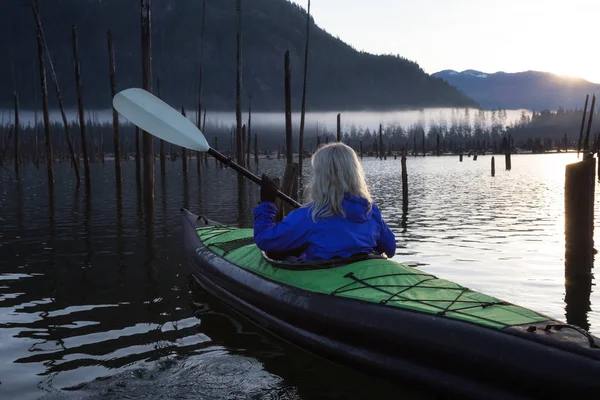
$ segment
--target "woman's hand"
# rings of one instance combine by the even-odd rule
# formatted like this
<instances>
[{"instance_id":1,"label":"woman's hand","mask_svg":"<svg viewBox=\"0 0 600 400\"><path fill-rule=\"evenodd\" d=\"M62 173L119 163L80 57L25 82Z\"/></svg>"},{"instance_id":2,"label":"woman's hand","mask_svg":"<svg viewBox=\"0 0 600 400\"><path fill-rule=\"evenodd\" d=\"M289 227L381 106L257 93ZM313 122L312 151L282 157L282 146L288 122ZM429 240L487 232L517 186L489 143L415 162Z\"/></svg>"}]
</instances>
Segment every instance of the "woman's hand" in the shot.
<instances>
[{"instance_id":1,"label":"woman's hand","mask_svg":"<svg viewBox=\"0 0 600 400\"><path fill-rule=\"evenodd\" d=\"M278 188L277 184L266 175L264 173L262 176L261 186L260 197L261 202L269 202L274 203L277 196Z\"/></svg>"}]
</instances>

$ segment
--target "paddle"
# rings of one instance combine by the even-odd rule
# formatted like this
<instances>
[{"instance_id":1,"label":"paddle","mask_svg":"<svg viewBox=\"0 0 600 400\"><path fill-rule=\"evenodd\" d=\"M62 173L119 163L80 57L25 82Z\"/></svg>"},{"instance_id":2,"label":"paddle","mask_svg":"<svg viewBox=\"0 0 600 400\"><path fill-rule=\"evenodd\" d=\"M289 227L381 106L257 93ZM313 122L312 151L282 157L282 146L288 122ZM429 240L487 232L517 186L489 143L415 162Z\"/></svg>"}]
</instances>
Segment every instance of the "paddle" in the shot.
<instances>
[{"instance_id":1,"label":"paddle","mask_svg":"<svg viewBox=\"0 0 600 400\"><path fill-rule=\"evenodd\" d=\"M201 131L187 118L161 100L145 90L137 88L130 88L117 93L113 100L113 106L117 111L135 125L154 136L170 143L195 151L206 152L224 164L257 184L261 185L261 178L236 163L229 158L210 147ZM279 198L295 207L301 207L300 203L278 190L277 194Z\"/></svg>"}]
</instances>

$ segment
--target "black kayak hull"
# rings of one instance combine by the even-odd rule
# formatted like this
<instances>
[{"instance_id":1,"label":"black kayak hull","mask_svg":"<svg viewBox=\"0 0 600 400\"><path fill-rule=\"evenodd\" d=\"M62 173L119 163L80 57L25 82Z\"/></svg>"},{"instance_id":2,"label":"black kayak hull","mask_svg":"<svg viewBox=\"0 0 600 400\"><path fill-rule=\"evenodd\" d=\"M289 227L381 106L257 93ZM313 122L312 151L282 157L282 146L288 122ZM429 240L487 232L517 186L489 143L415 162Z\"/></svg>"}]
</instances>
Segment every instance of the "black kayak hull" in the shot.
<instances>
[{"instance_id":1,"label":"black kayak hull","mask_svg":"<svg viewBox=\"0 0 600 400\"><path fill-rule=\"evenodd\" d=\"M229 262L204 246L196 235L196 228L209 223L184 210L183 223L185 249L194 276L201 286L236 311L268 331L306 350L340 364L400 383L420 384L445 394L453 394L475 398L538 398L561 395L589 395L600 392L600 355L575 346L548 346L542 341L531 340L520 330L509 331L494 329L434 315L388 307L362 301L306 291L270 280Z\"/></svg>"}]
</instances>

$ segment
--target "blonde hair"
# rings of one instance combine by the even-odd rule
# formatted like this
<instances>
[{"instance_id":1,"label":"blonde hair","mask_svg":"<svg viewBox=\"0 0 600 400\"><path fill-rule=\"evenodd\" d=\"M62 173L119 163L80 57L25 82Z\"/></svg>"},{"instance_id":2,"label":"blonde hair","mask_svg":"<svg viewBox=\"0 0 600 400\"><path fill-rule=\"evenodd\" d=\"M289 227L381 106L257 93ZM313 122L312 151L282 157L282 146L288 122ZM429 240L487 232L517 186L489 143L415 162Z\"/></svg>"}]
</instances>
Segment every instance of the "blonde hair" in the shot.
<instances>
[{"instance_id":1,"label":"blonde hair","mask_svg":"<svg viewBox=\"0 0 600 400\"><path fill-rule=\"evenodd\" d=\"M315 223L318 218L325 218L335 215L346 216L342 206L342 202L346 194L366 199L369 203L369 212L371 208L372 199L366 183L364 172L354 150L350 147L340 142L335 142L319 148L312 157L313 174L306 190L306 206L312 208L312 218Z\"/></svg>"}]
</instances>

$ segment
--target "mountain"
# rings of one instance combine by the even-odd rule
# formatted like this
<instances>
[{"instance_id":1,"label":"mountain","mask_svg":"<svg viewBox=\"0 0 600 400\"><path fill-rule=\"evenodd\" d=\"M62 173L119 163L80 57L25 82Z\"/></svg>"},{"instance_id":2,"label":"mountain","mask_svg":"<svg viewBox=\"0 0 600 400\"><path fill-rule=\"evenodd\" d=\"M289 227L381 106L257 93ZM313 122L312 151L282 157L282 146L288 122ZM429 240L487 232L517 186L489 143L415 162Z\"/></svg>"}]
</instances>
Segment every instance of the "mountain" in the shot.
<instances>
[{"instance_id":1,"label":"mountain","mask_svg":"<svg viewBox=\"0 0 600 400\"><path fill-rule=\"evenodd\" d=\"M393 55L374 55L358 51L323 30L312 21L310 27L310 46L307 109L312 110L383 109L436 106L474 106L474 101L442 80L428 75L414 62ZM107 32L111 28L115 39L118 89L141 85L140 34L140 2L119 0L41 0L41 11L44 29L66 103L70 106L76 105L71 40L71 24L77 24L85 102L87 108L95 107L108 108L110 104L108 77ZM306 23L306 12L297 5L285 0L244 0L242 5L243 65L243 99L245 108L251 94L253 109L278 110L284 109L284 52L289 49L291 57L293 108L299 109L301 96ZM153 56L153 78L160 78L163 98L172 104L186 104L189 108L197 102L202 4L201 0L163 0L152 2ZM236 44L235 0L206 0L206 7L204 103L209 110L235 110ZM37 71L37 51L34 20L29 0L2 1L0 5L0 35L5 38L2 45L5 57L0 66L0 91L3 95L0 106L10 106L13 85L10 59L14 60L17 85L24 106L32 104L34 89L39 87ZM50 98L56 98L49 81Z\"/></svg>"},{"instance_id":2,"label":"mountain","mask_svg":"<svg viewBox=\"0 0 600 400\"><path fill-rule=\"evenodd\" d=\"M563 77L547 72L530 71L515 73L498 72L490 74L474 70L459 72L452 70L443 70L432 75L444 80L465 93L484 107L491 108L542 110L556 110L560 108L583 108L586 94L600 93L600 86L580 78Z\"/></svg>"}]
</instances>

